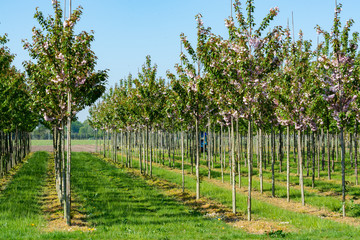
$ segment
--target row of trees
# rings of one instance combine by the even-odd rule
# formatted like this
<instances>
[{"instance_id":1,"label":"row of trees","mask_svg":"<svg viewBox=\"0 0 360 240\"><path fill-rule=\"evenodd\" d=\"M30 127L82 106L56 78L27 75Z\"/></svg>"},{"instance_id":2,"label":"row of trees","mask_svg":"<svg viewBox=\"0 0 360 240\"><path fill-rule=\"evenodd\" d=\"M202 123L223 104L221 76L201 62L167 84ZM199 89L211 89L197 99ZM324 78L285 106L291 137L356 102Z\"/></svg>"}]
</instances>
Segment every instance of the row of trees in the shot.
<instances>
[{"instance_id":1,"label":"row of trees","mask_svg":"<svg viewBox=\"0 0 360 240\"><path fill-rule=\"evenodd\" d=\"M302 198L302 204L305 204L303 176L303 151L307 145L311 152L313 183L315 178L315 170L316 148L321 154L323 166L327 155L328 163L328 178L331 179L331 139L339 135L341 150L342 187L343 214L345 217L345 150L344 131L349 132L356 153L357 149L357 123L359 119L359 75L358 32L349 34L354 21L349 19L343 27L340 20L341 4L336 5L333 26L329 33L320 27L316 27L318 34L324 38L313 51L311 42L304 39L301 30L298 39L293 38L289 27L278 26L270 28L270 24L280 10L276 7L272 9L257 27L254 18L254 0L246 0L246 9L242 9L239 0L234 3L237 23L232 17L224 21L229 33L226 38L213 34L210 28L205 27L200 14L196 16L198 42L194 48L183 33L180 40L187 53L180 52L180 64L175 65L176 75L168 71L169 85L161 78L156 78L156 65L152 66L149 56L136 79L131 76L110 90L100 103L94 105L90 111L92 127L113 133L113 147L117 145L117 134L126 132L124 140L129 153L132 146L139 146L140 168L145 167L143 172L152 175L154 133L160 131L160 138L170 133L179 133L183 150L184 132L193 139L197 181L196 198L200 198L200 131L207 131L210 139L223 139L224 129L228 129L229 141L229 152L233 193L233 212L236 213L236 176L240 166L239 161L246 161L248 172L248 220L251 220L251 204L254 132L258 139L263 139L264 132L270 134L273 195L275 195L274 165L277 158L280 164L285 156L283 149L285 143L288 195L290 201L290 138L294 136L292 155L298 163L298 172ZM257 153L260 182L262 186L262 168L264 164L264 141L259 140ZM276 157L275 138L276 130L278 134L278 157ZM357 153L354 154L354 167L357 176ZM209 142L210 153L216 144L214 140ZM242 148L245 134L247 150ZM208 160L209 170L212 156L209 154ZM226 158L220 154L222 163ZM245 124L247 133L243 132ZM116 147L112 149L116 154ZM290 131L294 131L291 137Z\"/></svg>"},{"instance_id":2,"label":"row of trees","mask_svg":"<svg viewBox=\"0 0 360 240\"><path fill-rule=\"evenodd\" d=\"M38 115L33 112L29 88L26 82L25 75L12 66L14 55L10 53L10 50L5 46L8 41L7 36L0 36L0 177L7 173L10 169L20 162L30 151L30 133L36 126L38 122Z\"/></svg>"}]
</instances>

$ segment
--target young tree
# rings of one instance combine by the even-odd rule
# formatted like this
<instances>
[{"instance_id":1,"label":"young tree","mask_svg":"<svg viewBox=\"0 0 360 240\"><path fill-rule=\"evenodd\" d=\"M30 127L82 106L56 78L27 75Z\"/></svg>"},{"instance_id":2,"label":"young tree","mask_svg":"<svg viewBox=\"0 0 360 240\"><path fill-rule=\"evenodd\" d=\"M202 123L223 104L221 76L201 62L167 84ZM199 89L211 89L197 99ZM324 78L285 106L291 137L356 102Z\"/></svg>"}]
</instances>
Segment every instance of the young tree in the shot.
<instances>
[{"instance_id":1,"label":"young tree","mask_svg":"<svg viewBox=\"0 0 360 240\"><path fill-rule=\"evenodd\" d=\"M71 121L75 116L77 112L90 105L103 93L105 89L104 84L107 77L107 70L103 71L95 72L96 61L96 57L94 53L91 49L91 42L94 41L94 35L83 31L75 36L74 27L79 20L82 13L81 7L74 11L69 18L63 22L62 19L63 13L59 3L57 1L53 1L54 16L44 17L43 13L37 10L34 17L40 23L40 29L33 28L33 43L24 42L24 47L28 50L30 55L36 62L24 62L29 78L34 100L45 120L51 122L54 130L63 130L67 118L68 126L68 149L66 165L66 175L63 188L61 190L65 200L64 207L64 213L68 225L71 224L70 208L71 208L70 182L71 152Z\"/></svg>"},{"instance_id":2,"label":"young tree","mask_svg":"<svg viewBox=\"0 0 360 240\"><path fill-rule=\"evenodd\" d=\"M354 76L354 64L356 56L358 44L358 33L353 33L353 39L349 39L350 29L354 22L352 19L347 22L341 31L341 23L339 15L340 14L342 5L338 4L335 9L334 21L331 34L329 34L318 26L317 27L318 33L323 34L325 38L328 38L331 48L331 53L329 57L323 55L318 57L319 68L331 69L328 75L324 75L321 79L323 81L324 91L324 99L328 102L328 107L334 120L335 120L340 131L341 155L342 183L342 200L343 204L342 208L344 218L346 214L345 205L345 195L346 191L345 180L345 154L344 129L347 125L354 110L357 114L359 111L355 104L357 97L359 86L359 81Z\"/></svg>"}]
</instances>

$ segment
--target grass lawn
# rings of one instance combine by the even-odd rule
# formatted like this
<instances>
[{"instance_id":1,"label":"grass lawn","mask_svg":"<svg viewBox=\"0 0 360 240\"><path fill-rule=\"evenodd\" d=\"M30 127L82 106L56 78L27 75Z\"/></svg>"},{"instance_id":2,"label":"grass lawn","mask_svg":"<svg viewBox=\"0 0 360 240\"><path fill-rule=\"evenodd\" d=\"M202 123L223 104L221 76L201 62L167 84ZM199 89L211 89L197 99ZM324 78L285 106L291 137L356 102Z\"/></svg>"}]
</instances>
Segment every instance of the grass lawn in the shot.
<instances>
[{"instance_id":1,"label":"grass lawn","mask_svg":"<svg viewBox=\"0 0 360 240\"><path fill-rule=\"evenodd\" d=\"M73 183L74 189L79 197L84 201L84 208L88 215L88 221L97 230L92 233L94 238L105 239L237 239L262 238L266 236L253 235L248 234L243 231L236 229L217 219L209 220L174 200L162 194L159 190L146 184L146 182L140 178L129 174L123 169L119 169L104 162L89 153L73 153Z\"/></svg>"}]
</instances>

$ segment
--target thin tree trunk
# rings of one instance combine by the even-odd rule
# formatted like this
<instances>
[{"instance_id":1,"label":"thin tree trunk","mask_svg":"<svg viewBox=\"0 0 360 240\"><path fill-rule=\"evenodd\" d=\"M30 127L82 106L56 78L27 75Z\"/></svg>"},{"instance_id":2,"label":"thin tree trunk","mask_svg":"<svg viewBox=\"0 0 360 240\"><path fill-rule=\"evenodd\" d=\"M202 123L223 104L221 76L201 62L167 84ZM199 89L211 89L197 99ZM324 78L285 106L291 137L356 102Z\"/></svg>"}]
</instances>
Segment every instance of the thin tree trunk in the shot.
<instances>
[{"instance_id":1,"label":"thin tree trunk","mask_svg":"<svg viewBox=\"0 0 360 240\"><path fill-rule=\"evenodd\" d=\"M260 193L263 193L263 171L262 167L263 163L263 157L262 152L263 154L262 137L262 129L260 126L259 131L259 149L260 147L259 152L259 171L260 187Z\"/></svg>"},{"instance_id":2,"label":"thin tree trunk","mask_svg":"<svg viewBox=\"0 0 360 240\"><path fill-rule=\"evenodd\" d=\"M251 200L252 182L252 121L250 117L248 124L248 136L249 140L248 149L248 198L247 205L248 221L251 221Z\"/></svg>"},{"instance_id":3,"label":"thin tree trunk","mask_svg":"<svg viewBox=\"0 0 360 240\"><path fill-rule=\"evenodd\" d=\"M184 194L185 187L185 183L184 168L184 146L183 131L181 128L181 150L182 166L182 191Z\"/></svg>"},{"instance_id":4,"label":"thin tree trunk","mask_svg":"<svg viewBox=\"0 0 360 240\"><path fill-rule=\"evenodd\" d=\"M287 144L286 148L287 154L287 186L287 202L290 202L290 127L291 126L287 125L287 137L286 144Z\"/></svg>"},{"instance_id":5,"label":"thin tree trunk","mask_svg":"<svg viewBox=\"0 0 360 240\"><path fill-rule=\"evenodd\" d=\"M315 149L316 144L315 141L315 132L312 132L312 142L311 140L312 144L312 188L316 187L315 186L315 158L316 154Z\"/></svg>"},{"instance_id":6,"label":"thin tree trunk","mask_svg":"<svg viewBox=\"0 0 360 240\"><path fill-rule=\"evenodd\" d=\"M234 123L233 125L234 119L232 115L231 117L231 152L232 170L232 210L235 215L236 213L236 171L235 154L235 150L234 131Z\"/></svg>"},{"instance_id":7,"label":"thin tree trunk","mask_svg":"<svg viewBox=\"0 0 360 240\"><path fill-rule=\"evenodd\" d=\"M196 139L196 200L199 200L200 198L200 179L199 166L200 162L199 153L199 135L198 122L198 118L196 118L196 122L195 126L196 130L195 129L196 137L195 135Z\"/></svg>"},{"instance_id":8,"label":"thin tree trunk","mask_svg":"<svg viewBox=\"0 0 360 240\"><path fill-rule=\"evenodd\" d=\"M357 162L358 156L357 152L358 148L358 138L357 129L358 125L356 122L355 126L354 141L354 166L355 170L354 168L355 174L355 185L358 185L358 164Z\"/></svg>"},{"instance_id":9,"label":"thin tree trunk","mask_svg":"<svg viewBox=\"0 0 360 240\"><path fill-rule=\"evenodd\" d=\"M305 206L304 188L303 176L303 172L302 155L301 138L301 132L302 131L298 130L298 153L299 161L298 159L299 165L299 182L301 190L301 197L302 205Z\"/></svg>"},{"instance_id":10,"label":"thin tree trunk","mask_svg":"<svg viewBox=\"0 0 360 240\"><path fill-rule=\"evenodd\" d=\"M71 109L71 94L69 90L68 92L68 112L69 114L67 120L67 156L66 177L66 193L65 202L66 202L64 210L67 225L70 226L71 224L71 184L70 180L71 172L71 117L70 113L72 112Z\"/></svg>"},{"instance_id":11,"label":"thin tree trunk","mask_svg":"<svg viewBox=\"0 0 360 240\"><path fill-rule=\"evenodd\" d=\"M211 122L209 117L208 122L208 136L206 140L207 145L208 157L208 177L210 180L211 176L211 147L212 149L211 143L212 145L211 140ZM205 138L204 140L204 149L205 147Z\"/></svg>"},{"instance_id":12,"label":"thin tree trunk","mask_svg":"<svg viewBox=\"0 0 360 240\"><path fill-rule=\"evenodd\" d=\"M346 215L345 208L345 194L346 190L345 181L345 150L344 137L343 128L340 129L340 134L341 152L341 158L342 176L342 205L343 217L347 216Z\"/></svg>"},{"instance_id":13,"label":"thin tree trunk","mask_svg":"<svg viewBox=\"0 0 360 240\"><path fill-rule=\"evenodd\" d=\"M327 149L328 165L328 180L331 180L331 154L330 143L330 139L329 128L327 128L327 138L326 136L327 142Z\"/></svg>"},{"instance_id":14,"label":"thin tree trunk","mask_svg":"<svg viewBox=\"0 0 360 240\"><path fill-rule=\"evenodd\" d=\"M280 170L279 170L281 174L282 170L283 154L283 145L282 132L282 128L280 124L279 126L279 149L278 147L279 156Z\"/></svg>"},{"instance_id":15,"label":"thin tree trunk","mask_svg":"<svg viewBox=\"0 0 360 240\"><path fill-rule=\"evenodd\" d=\"M222 183L224 183L224 176L223 161L224 161L223 158L222 154L223 144L223 127L221 123L220 139L220 145L219 143L220 149L219 147L220 151L220 157L221 173Z\"/></svg>"},{"instance_id":16,"label":"thin tree trunk","mask_svg":"<svg viewBox=\"0 0 360 240\"><path fill-rule=\"evenodd\" d=\"M273 128L273 126L271 126L271 166L272 178L271 176L272 184L272 197L275 197L275 174L274 170L275 160L275 136Z\"/></svg>"}]
</instances>

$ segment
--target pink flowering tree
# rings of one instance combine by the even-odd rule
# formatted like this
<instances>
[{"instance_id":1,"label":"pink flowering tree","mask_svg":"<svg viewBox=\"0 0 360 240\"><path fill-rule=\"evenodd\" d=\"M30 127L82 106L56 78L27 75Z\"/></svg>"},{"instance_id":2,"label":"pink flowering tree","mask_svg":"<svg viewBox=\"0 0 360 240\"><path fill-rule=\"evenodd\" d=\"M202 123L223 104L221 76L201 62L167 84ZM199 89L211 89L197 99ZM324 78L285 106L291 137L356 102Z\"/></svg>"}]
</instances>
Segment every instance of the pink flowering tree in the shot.
<instances>
[{"instance_id":1,"label":"pink flowering tree","mask_svg":"<svg viewBox=\"0 0 360 240\"><path fill-rule=\"evenodd\" d=\"M193 123L195 123L196 159L196 177L197 181L196 186L196 199L200 199L200 179L199 164L200 160L199 151L200 153L199 144L199 129L205 118L211 110L209 100L206 93L208 88L206 84L210 81L208 73L202 71L202 64L201 60L202 48L202 43L206 37L203 33L210 30L208 29L204 30L201 16L200 14L195 17L198 23L198 34L197 47L194 49L183 32L180 37L187 54L181 53L180 57L181 63L175 66L177 74L180 80L176 82L176 87L175 89L180 96L184 105L181 110L182 114L190 115ZM168 77L174 81L176 76L168 72Z\"/></svg>"},{"instance_id":2,"label":"pink flowering tree","mask_svg":"<svg viewBox=\"0 0 360 240\"><path fill-rule=\"evenodd\" d=\"M76 115L76 113L85 107L92 104L102 94L105 89L104 84L107 77L107 70L103 71L95 72L96 61L96 57L93 51L91 51L91 43L94 39L93 33L82 32L76 35L74 31L74 26L79 20L82 13L81 7L74 11L68 19L64 21L62 19L63 13L58 1L53 1L54 16L44 17L43 13L36 9L35 17L40 25L40 29L33 28L33 32L32 43L24 41L24 48L28 50L30 55L36 62L24 62L26 68L34 101L46 121L50 122L55 132L60 131L64 129L65 121L67 118L68 138L68 146L67 161L66 165L64 159L61 167L60 160L61 144L55 150L57 157L56 171L57 173L57 187L60 198L64 199L64 211L68 225L71 225L70 212L70 191L71 135L70 131L71 127L71 121ZM61 178L60 169L66 170L66 177L64 181ZM59 138L55 143L61 143Z\"/></svg>"},{"instance_id":3,"label":"pink flowering tree","mask_svg":"<svg viewBox=\"0 0 360 240\"><path fill-rule=\"evenodd\" d=\"M166 98L167 93L164 79L157 77L157 65L152 66L151 61L151 57L147 55L146 61L142 68L141 72L138 73L138 78L134 80L134 82L136 89L132 97L133 101L137 106L137 113L139 117L141 124L146 127L146 149L149 149L149 139L152 135L156 124L160 122L163 117ZM149 174L151 178L152 176L153 148L150 144L150 163L148 175ZM149 137L149 133L151 134Z\"/></svg>"},{"instance_id":4,"label":"pink flowering tree","mask_svg":"<svg viewBox=\"0 0 360 240\"><path fill-rule=\"evenodd\" d=\"M251 149L253 128L252 124L254 120L259 124L263 123L266 114L264 103L272 104L265 89L269 83L267 76L278 68L280 63L278 55L281 44L281 28L276 27L269 31L265 31L280 10L276 7L271 9L269 13L263 20L257 28L255 28L254 11L255 9L253 0L246 0L246 11L247 17L245 17L239 1L235 1L235 8L238 25L236 27L233 18L225 19L225 24L229 31L229 39L225 40L221 37L212 34L204 28L202 28L202 36L207 34L208 40L201 45L202 49L201 59L204 64L206 71L210 73L213 79L217 79L213 88L216 93L221 113L228 122L238 117L248 120L248 133L249 139L248 152L249 191L248 202L248 219L251 220L251 198L252 176L252 153ZM236 183L233 183L233 195L235 195L234 187ZM200 39L207 39L203 37Z\"/></svg>"},{"instance_id":5,"label":"pink flowering tree","mask_svg":"<svg viewBox=\"0 0 360 240\"><path fill-rule=\"evenodd\" d=\"M328 40L330 44L330 56L319 56L318 61L319 68L328 69L332 69L324 74L321 79L324 90L324 98L328 105L331 115L335 121L340 131L341 153L342 179L342 189L343 215L345 218L345 154L344 133L344 129L351 118L353 112L360 113L356 103L356 100L358 96L359 82L355 76L355 58L357 57L358 39L358 34L354 33L354 38L351 40L349 36L351 27L354 22L352 19L346 22L346 23L341 31L341 23L339 15L340 14L342 5L338 4L335 9L334 23L330 34L318 26L316 26L318 33L323 34Z\"/></svg>"}]
</instances>

